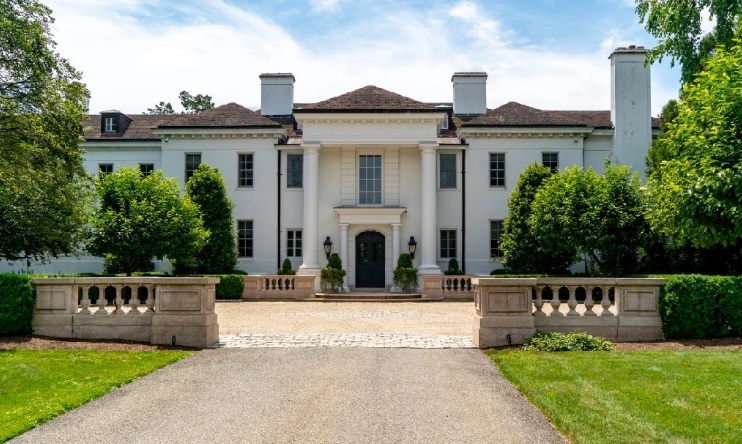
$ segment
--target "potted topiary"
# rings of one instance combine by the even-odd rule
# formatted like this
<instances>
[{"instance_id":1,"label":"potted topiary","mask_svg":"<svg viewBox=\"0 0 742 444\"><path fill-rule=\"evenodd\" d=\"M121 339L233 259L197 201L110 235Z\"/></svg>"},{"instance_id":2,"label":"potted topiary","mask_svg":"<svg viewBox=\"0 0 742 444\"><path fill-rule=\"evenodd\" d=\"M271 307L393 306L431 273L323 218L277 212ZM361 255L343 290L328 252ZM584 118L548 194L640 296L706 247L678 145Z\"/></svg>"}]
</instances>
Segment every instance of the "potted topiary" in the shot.
<instances>
[{"instance_id":1,"label":"potted topiary","mask_svg":"<svg viewBox=\"0 0 742 444\"><path fill-rule=\"evenodd\" d=\"M463 271L460 270L458 262L456 258L450 258L449 262L448 269L444 271L445 276L446 275L463 275Z\"/></svg>"},{"instance_id":2,"label":"potted topiary","mask_svg":"<svg viewBox=\"0 0 742 444\"><path fill-rule=\"evenodd\" d=\"M405 292L409 292L415 290L417 287L417 269L413 267L412 256L408 253L404 253L399 255L397 266L393 271L393 280L394 286Z\"/></svg>"},{"instance_id":3,"label":"potted topiary","mask_svg":"<svg viewBox=\"0 0 742 444\"><path fill-rule=\"evenodd\" d=\"M292 269L292 265L291 261L287 258L282 262L282 267L278 270L277 274L280 275L294 275L296 274L296 270Z\"/></svg>"},{"instance_id":4,"label":"potted topiary","mask_svg":"<svg viewBox=\"0 0 742 444\"><path fill-rule=\"evenodd\" d=\"M320 279L320 285L323 292L341 292L343 289L343 282L346 272L342 267L342 261L337 253L334 253L329 256L327 266L321 270Z\"/></svg>"}]
</instances>

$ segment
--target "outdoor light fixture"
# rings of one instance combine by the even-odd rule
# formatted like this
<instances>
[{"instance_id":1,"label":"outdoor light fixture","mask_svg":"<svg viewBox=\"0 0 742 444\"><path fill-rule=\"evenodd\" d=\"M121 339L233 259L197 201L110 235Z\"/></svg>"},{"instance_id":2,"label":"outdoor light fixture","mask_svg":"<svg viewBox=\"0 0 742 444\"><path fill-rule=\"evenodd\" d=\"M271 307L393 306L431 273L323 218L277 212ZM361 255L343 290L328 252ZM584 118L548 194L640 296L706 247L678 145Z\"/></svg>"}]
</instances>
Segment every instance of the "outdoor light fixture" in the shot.
<instances>
[{"instance_id":1,"label":"outdoor light fixture","mask_svg":"<svg viewBox=\"0 0 742 444\"><path fill-rule=\"evenodd\" d=\"M417 244L416 240L415 242L414 236L411 236L409 242L408 241L409 254L413 260L415 255Z\"/></svg>"},{"instance_id":2,"label":"outdoor light fixture","mask_svg":"<svg viewBox=\"0 0 742 444\"><path fill-rule=\"evenodd\" d=\"M329 236L327 236L323 244L324 248L324 251L326 255L326 258L329 259L329 256L332 250L332 241L331 241Z\"/></svg>"}]
</instances>

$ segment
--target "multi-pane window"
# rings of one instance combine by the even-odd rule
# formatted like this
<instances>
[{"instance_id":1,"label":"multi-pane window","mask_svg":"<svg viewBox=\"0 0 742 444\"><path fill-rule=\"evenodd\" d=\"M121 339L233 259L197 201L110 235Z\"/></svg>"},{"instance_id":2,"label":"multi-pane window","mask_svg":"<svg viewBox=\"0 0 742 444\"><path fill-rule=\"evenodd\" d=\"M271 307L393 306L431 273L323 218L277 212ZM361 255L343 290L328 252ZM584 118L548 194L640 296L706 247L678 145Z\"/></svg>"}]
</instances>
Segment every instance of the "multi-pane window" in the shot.
<instances>
[{"instance_id":1,"label":"multi-pane window","mask_svg":"<svg viewBox=\"0 0 742 444\"><path fill-rule=\"evenodd\" d=\"M253 154L239 154L238 159L238 187L253 187L253 179L254 163Z\"/></svg>"},{"instance_id":2,"label":"multi-pane window","mask_svg":"<svg viewBox=\"0 0 742 444\"><path fill-rule=\"evenodd\" d=\"M439 186L441 189L450 188L456 188L456 154L439 154Z\"/></svg>"},{"instance_id":3,"label":"multi-pane window","mask_svg":"<svg viewBox=\"0 0 742 444\"><path fill-rule=\"evenodd\" d=\"M185 154L185 181L187 182L193 175L195 171L201 163L201 153L192 153L190 154Z\"/></svg>"},{"instance_id":4,"label":"multi-pane window","mask_svg":"<svg viewBox=\"0 0 742 444\"><path fill-rule=\"evenodd\" d=\"M558 153L542 153L542 164L546 167L550 169L552 173L556 173L559 167L558 160Z\"/></svg>"},{"instance_id":5,"label":"multi-pane window","mask_svg":"<svg viewBox=\"0 0 742 444\"><path fill-rule=\"evenodd\" d=\"M490 187L505 187L505 153L490 153Z\"/></svg>"},{"instance_id":6,"label":"multi-pane window","mask_svg":"<svg viewBox=\"0 0 742 444\"><path fill-rule=\"evenodd\" d=\"M359 155L359 205L380 205L382 202L382 168L381 164L382 160L382 155Z\"/></svg>"},{"instance_id":7,"label":"multi-pane window","mask_svg":"<svg viewBox=\"0 0 742 444\"><path fill-rule=\"evenodd\" d=\"M150 174L154 171L154 164L150 163L140 163L139 165L140 171L144 177Z\"/></svg>"},{"instance_id":8,"label":"multi-pane window","mask_svg":"<svg viewBox=\"0 0 742 444\"><path fill-rule=\"evenodd\" d=\"M302 230L287 230L287 257L302 257Z\"/></svg>"},{"instance_id":9,"label":"multi-pane window","mask_svg":"<svg viewBox=\"0 0 742 444\"><path fill-rule=\"evenodd\" d=\"M449 118L447 114L443 119L442 122L441 129L444 130L448 130L449 128Z\"/></svg>"},{"instance_id":10,"label":"multi-pane window","mask_svg":"<svg viewBox=\"0 0 742 444\"><path fill-rule=\"evenodd\" d=\"M440 230L440 258L451 258L456 257L456 230Z\"/></svg>"},{"instance_id":11,"label":"multi-pane window","mask_svg":"<svg viewBox=\"0 0 742 444\"><path fill-rule=\"evenodd\" d=\"M501 238L503 231L503 220L490 220L490 256L493 258L498 258L502 257L502 252L500 248L500 244Z\"/></svg>"},{"instance_id":12,"label":"multi-pane window","mask_svg":"<svg viewBox=\"0 0 742 444\"><path fill-rule=\"evenodd\" d=\"M104 131L107 133L113 133L117 132L118 125L116 119L112 117L106 117L105 120L105 124Z\"/></svg>"},{"instance_id":13,"label":"multi-pane window","mask_svg":"<svg viewBox=\"0 0 742 444\"><path fill-rule=\"evenodd\" d=\"M99 173L98 174L101 178L107 174L109 174L113 172L113 164L111 163L100 163L102 164L98 164L98 169Z\"/></svg>"},{"instance_id":14,"label":"multi-pane window","mask_svg":"<svg viewBox=\"0 0 742 444\"><path fill-rule=\"evenodd\" d=\"M253 257L253 220L238 220L238 247L239 257Z\"/></svg>"},{"instance_id":15,"label":"multi-pane window","mask_svg":"<svg viewBox=\"0 0 742 444\"><path fill-rule=\"evenodd\" d=\"M299 154L287 154L287 188L302 188L303 184L303 155Z\"/></svg>"}]
</instances>

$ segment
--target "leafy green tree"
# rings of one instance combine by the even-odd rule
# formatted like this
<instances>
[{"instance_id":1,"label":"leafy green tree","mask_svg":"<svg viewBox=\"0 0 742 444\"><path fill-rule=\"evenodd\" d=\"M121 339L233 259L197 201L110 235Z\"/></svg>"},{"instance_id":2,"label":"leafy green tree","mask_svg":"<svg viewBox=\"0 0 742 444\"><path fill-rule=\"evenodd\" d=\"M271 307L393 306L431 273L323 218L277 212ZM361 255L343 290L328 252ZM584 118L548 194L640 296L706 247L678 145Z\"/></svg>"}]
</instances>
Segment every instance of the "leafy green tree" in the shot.
<instances>
[{"instance_id":1,"label":"leafy green tree","mask_svg":"<svg viewBox=\"0 0 742 444\"><path fill-rule=\"evenodd\" d=\"M674 99L670 99L664 106L659 117L661 121L661 131L657 139L653 141L648 152L646 162L646 174L649 176L659 163L669 159L670 153L667 152L665 148L665 144L658 142L659 139L663 139L666 135L670 125L673 123L678 114L678 101Z\"/></svg>"},{"instance_id":2,"label":"leafy green tree","mask_svg":"<svg viewBox=\"0 0 742 444\"><path fill-rule=\"evenodd\" d=\"M186 91L181 91L179 94L180 103L184 110L182 113L191 114L210 109L215 107L211 96L207 95L198 94L194 96ZM161 101L152 108L148 108L148 114L174 114L175 112L170 102L165 102Z\"/></svg>"},{"instance_id":3,"label":"leafy green tree","mask_svg":"<svg viewBox=\"0 0 742 444\"><path fill-rule=\"evenodd\" d=\"M195 265L195 253L200 250L208 237L208 231L204 229L198 207L187 196L181 197L179 187L175 179L165 178L160 170L145 176L135 167L126 167L99 179L97 188L99 204L94 220L88 250L91 254L104 257L121 268L128 276L155 257L159 259L166 257L178 264Z\"/></svg>"},{"instance_id":4,"label":"leafy green tree","mask_svg":"<svg viewBox=\"0 0 742 444\"><path fill-rule=\"evenodd\" d=\"M500 247L503 252L502 262L509 269L517 273L564 273L572 262L571 256L566 258L554 256L548 245L542 245L528 226L528 220L531 214L531 206L539 189L553 176L550 170L542 164L531 164L520 174L517 184L508 201L508 215L504 222L504 228L501 240Z\"/></svg>"},{"instance_id":5,"label":"leafy green tree","mask_svg":"<svg viewBox=\"0 0 742 444\"><path fill-rule=\"evenodd\" d=\"M0 258L11 260L42 260L77 251L89 211L91 184L83 166L83 151L79 146L83 135L81 123L84 117L87 90L80 80L82 75L57 53L51 30L53 20L50 9L35 0L0 0L0 159Z\"/></svg>"},{"instance_id":6,"label":"leafy green tree","mask_svg":"<svg viewBox=\"0 0 742 444\"><path fill-rule=\"evenodd\" d=\"M202 249L196 255L196 272L204 274L227 274L233 271L237 262L237 251L233 218L232 213L234 206L227 193L225 182L219 170L202 162L187 183L186 191L192 202L199 207L204 226L210 233L209 237Z\"/></svg>"},{"instance_id":7,"label":"leafy green tree","mask_svg":"<svg viewBox=\"0 0 742 444\"><path fill-rule=\"evenodd\" d=\"M657 39L657 45L648 52L648 62L662 61L664 56L670 56L672 66L676 60L681 64L681 80L683 84L691 82L696 74L702 70L705 62L713 54L718 46L725 47L731 46L734 38L739 35L742 12L742 0L636 0L636 11L647 31ZM707 11L714 24L713 32L704 35L701 25L703 11Z\"/></svg>"},{"instance_id":8,"label":"leafy green tree","mask_svg":"<svg viewBox=\"0 0 742 444\"><path fill-rule=\"evenodd\" d=\"M742 69L742 46L738 42L728 50L717 48L716 55L707 61L705 70L699 74L694 82L685 86L675 121L670 124L665 137L657 141L668 157L655 168L647 183L650 207L647 216L653 228L664 234L683 240L689 240L699 247L728 246L739 246L742 235Z\"/></svg>"}]
</instances>

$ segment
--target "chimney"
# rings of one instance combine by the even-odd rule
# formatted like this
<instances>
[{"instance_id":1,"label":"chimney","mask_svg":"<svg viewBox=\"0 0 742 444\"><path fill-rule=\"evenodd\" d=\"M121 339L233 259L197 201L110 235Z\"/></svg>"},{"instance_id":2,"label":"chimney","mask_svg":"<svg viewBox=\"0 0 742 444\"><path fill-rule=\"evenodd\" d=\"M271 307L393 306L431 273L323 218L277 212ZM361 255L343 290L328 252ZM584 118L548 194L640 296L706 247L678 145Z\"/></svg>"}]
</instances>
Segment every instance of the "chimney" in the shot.
<instances>
[{"instance_id":1,"label":"chimney","mask_svg":"<svg viewBox=\"0 0 742 444\"><path fill-rule=\"evenodd\" d=\"M293 97L295 77L290 73L264 73L259 76L261 80L261 115L266 116L290 116L292 113L294 95Z\"/></svg>"},{"instance_id":2,"label":"chimney","mask_svg":"<svg viewBox=\"0 0 742 444\"><path fill-rule=\"evenodd\" d=\"M626 48L622 47L615 50L609 58L611 62L611 118L614 128L612 161L618 164L629 165L645 179L645 161L652 139L650 69L645 64L647 50L643 47L632 45Z\"/></svg>"},{"instance_id":3,"label":"chimney","mask_svg":"<svg viewBox=\"0 0 742 444\"><path fill-rule=\"evenodd\" d=\"M487 73L483 72L458 72L453 75L451 80L453 84L453 111L456 116L478 116L486 112L486 87Z\"/></svg>"}]
</instances>

